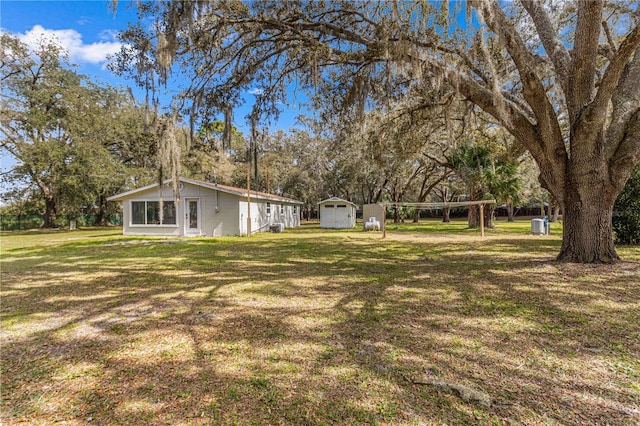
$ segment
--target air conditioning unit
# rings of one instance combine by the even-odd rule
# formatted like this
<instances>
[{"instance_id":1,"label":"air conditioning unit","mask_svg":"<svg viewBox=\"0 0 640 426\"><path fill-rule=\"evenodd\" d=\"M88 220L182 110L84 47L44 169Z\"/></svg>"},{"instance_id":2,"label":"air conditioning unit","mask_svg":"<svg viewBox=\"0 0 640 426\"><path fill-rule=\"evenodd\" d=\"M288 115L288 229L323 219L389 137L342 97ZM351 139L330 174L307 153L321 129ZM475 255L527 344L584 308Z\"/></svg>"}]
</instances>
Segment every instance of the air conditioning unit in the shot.
<instances>
[{"instance_id":1,"label":"air conditioning unit","mask_svg":"<svg viewBox=\"0 0 640 426\"><path fill-rule=\"evenodd\" d=\"M269 231L272 232L283 232L285 228L285 227L284 223L274 223L269 226Z\"/></svg>"}]
</instances>

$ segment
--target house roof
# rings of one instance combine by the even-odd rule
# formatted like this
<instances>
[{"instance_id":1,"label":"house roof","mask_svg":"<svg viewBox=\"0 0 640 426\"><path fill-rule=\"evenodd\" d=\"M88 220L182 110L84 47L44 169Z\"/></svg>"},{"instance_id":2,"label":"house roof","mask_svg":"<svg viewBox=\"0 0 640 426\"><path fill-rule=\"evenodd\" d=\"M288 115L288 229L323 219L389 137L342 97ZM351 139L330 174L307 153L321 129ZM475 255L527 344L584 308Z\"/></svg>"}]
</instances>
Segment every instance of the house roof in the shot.
<instances>
[{"instance_id":1,"label":"house roof","mask_svg":"<svg viewBox=\"0 0 640 426\"><path fill-rule=\"evenodd\" d=\"M354 203L347 200L342 199L337 197L332 197L321 201L317 203L318 205L327 203L328 202L337 202L346 203L351 205L357 208L358 206Z\"/></svg>"},{"instance_id":2,"label":"house roof","mask_svg":"<svg viewBox=\"0 0 640 426\"><path fill-rule=\"evenodd\" d=\"M247 189L201 181L181 177L177 180L182 183L186 183L205 188L239 196L240 197L247 197ZM249 194L251 198L262 199L277 202L302 205L303 202L273 194L266 193L252 190ZM158 183L149 185L118 194L117 194L107 198L108 201L121 201L133 195L150 189L158 187ZM163 181L163 185L170 183L170 179Z\"/></svg>"}]
</instances>

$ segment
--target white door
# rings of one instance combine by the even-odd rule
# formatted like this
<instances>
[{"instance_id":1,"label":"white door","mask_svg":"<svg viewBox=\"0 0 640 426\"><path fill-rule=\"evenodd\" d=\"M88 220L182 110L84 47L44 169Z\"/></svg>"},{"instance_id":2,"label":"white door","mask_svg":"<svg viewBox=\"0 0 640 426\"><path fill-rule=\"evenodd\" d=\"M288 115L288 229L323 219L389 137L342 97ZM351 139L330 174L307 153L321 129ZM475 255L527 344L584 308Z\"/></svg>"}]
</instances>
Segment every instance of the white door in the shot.
<instances>
[{"instance_id":1,"label":"white door","mask_svg":"<svg viewBox=\"0 0 640 426\"><path fill-rule=\"evenodd\" d=\"M325 204L322 208L320 213L321 215L320 220L321 218L321 228L335 228L335 204Z\"/></svg>"},{"instance_id":2,"label":"white door","mask_svg":"<svg viewBox=\"0 0 640 426\"><path fill-rule=\"evenodd\" d=\"M185 206L185 235L200 235L200 208L199 199L190 199L186 198L184 206Z\"/></svg>"},{"instance_id":3,"label":"white door","mask_svg":"<svg viewBox=\"0 0 640 426\"><path fill-rule=\"evenodd\" d=\"M349 228L350 215L348 211L348 206L345 204L337 204L334 215L334 223L335 228Z\"/></svg>"}]
</instances>

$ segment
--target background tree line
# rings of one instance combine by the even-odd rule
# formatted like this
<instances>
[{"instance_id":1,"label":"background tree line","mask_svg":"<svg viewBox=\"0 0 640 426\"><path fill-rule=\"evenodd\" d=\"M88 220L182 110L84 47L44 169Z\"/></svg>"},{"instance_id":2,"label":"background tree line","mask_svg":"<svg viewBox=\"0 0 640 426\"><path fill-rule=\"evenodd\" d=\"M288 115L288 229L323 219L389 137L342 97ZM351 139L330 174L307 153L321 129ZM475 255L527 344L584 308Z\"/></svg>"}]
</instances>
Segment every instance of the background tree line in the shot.
<instances>
[{"instance_id":1,"label":"background tree line","mask_svg":"<svg viewBox=\"0 0 640 426\"><path fill-rule=\"evenodd\" d=\"M617 260L612 237L613 203L640 158L638 131L640 103L637 81L640 64L637 4L625 1L563 2L540 3L524 0L506 6L493 1L469 1L464 12L458 3L364 3L294 2L138 3L141 15L152 19L151 27L134 23L121 36L126 43L113 70L130 74L142 87L155 88L167 83L175 71L192 84L179 95L172 114L161 116L155 111L149 128L149 108L137 106L143 118L142 134L152 140L145 146L158 150L154 165L162 177L167 171L243 185L242 163L255 188L303 199L311 210L315 200L335 194L359 202L417 200L463 196L471 200L495 196L510 209L524 199L522 188L536 188L526 171L537 174L551 204L563 207L565 224L560 260L587 262ZM74 186L72 168L82 165L82 132L64 113L75 107L73 117L85 116L95 105L106 106L101 100L85 105L55 101L73 96L60 92L47 100L29 99L28 84L16 84L21 101L13 105L14 111L31 104L47 114L7 123L3 147L19 158L20 137L37 147L58 140L58 171L49 171L49 180L30 169L21 172L38 189L50 217L56 203L71 207L95 197L62 189ZM271 135L258 125L276 113L293 81L306 91L317 114L304 131ZM253 86L258 88L257 101L249 118L252 132L247 136L231 131L232 110L243 101L242 92ZM471 208L468 224L476 227L479 215ZM187 129L175 124L180 115L191 120ZM19 80L9 60L6 79ZM33 133L35 123L56 123ZM225 115L222 123L209 120L219 114Z\"/></svg>"}]
</instances>

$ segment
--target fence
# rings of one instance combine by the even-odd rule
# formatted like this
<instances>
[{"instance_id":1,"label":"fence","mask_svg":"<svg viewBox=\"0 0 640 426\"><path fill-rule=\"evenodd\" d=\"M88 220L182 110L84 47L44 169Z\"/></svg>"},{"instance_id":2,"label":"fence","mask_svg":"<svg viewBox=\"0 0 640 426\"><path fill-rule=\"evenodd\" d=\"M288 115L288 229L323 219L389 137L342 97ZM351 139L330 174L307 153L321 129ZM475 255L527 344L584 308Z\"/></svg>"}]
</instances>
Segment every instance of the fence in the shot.
<instances>
[{"instance_id":1,"label":"fence","mask_svg":"<svg viewBox=\"0 0 640 426\"><path fill-rule=\"evenodd\" d=\"M0 215L0 230L21 230L39 228L43 227L45 218L41 215ZM91 226L96 226L98 218L97 215L81 215L73 217L63 215L59 215L55 221L55 227L68 227L70 219L76 219L76 225L80 227ZM106 221L108 225L122 225L122 214L113 214L106 217Z\"/></svg>"}]
</instances>

